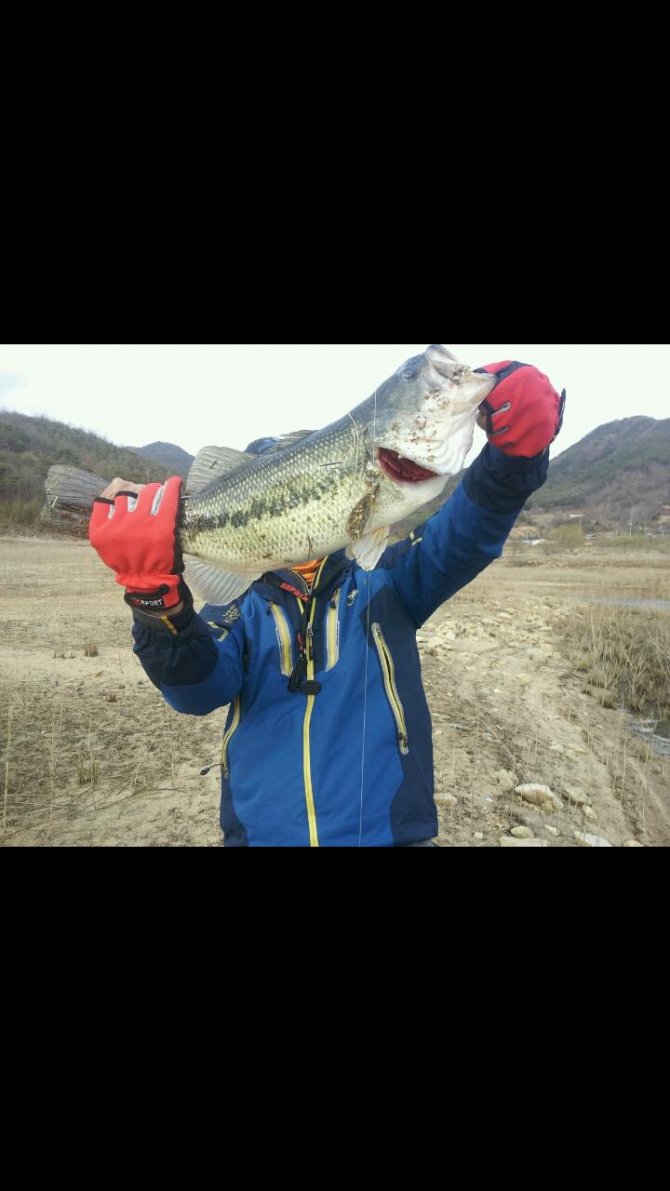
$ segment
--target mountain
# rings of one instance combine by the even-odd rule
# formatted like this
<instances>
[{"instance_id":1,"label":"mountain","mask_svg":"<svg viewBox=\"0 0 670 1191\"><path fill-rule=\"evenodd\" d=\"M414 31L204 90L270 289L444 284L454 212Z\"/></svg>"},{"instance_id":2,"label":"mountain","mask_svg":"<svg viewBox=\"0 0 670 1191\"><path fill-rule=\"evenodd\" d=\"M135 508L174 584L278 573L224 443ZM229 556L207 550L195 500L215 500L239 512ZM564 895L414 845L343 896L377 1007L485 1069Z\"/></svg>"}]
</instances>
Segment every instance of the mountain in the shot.
<instances>
[{"instance_id":1,"label":"mountain","mask_svg":"<svg viewBox=\"0 0 670 1191\"><path fill-rule=\"evenodd\" d=\"M662 514L664 505L670 504L670 419L658 420L648 417L636 416L602 425L560 455L552 462L547 483L530 504L534 512L579 513L606 523L634 521L648 522Z\"/></svg>"},{"instance_id":2,"label":"mountain","mask_svg":"<svg viewBox=\"0 0 670 1191\"><path fill-rule=\"evenodd\" d=\"M160 466L167 468L171 475L181 475L185 480L195 457L176 445L159 441L137 448L131 448Z\"/></svg>"},{"instance_id":3,"label":"mountain","mask_svg":"<svg viewBox=\"0 0 670 1191\"><path fill-rule=\"evenodd\" d=\"M37 524L44 495L44 482L48 469L54 464L62 464L88 471L110 480L116 476L139 483L163 480L174 473L172 468L161 465L129 448L119 447L92 433L43 417L33 417L9 411L0 411L0 520L20 524Z\"/></svg>"}]
</instances>

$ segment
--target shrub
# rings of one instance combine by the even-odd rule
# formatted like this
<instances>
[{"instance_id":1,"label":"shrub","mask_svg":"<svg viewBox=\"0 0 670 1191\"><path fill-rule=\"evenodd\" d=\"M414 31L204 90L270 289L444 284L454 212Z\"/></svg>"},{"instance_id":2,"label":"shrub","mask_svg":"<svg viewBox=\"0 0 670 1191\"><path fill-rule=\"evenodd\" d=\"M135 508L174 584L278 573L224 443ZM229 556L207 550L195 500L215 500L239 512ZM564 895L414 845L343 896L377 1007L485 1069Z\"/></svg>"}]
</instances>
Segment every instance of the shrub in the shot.
<instances>
[{"instance_id":1,"label":"shrub","mask_svg":"<svg viewBox=\"0 0 670 1191\"><path fill-rule=\"evenodd\" d=\"M18 499L6 500L0 500L0 524L8 526L38 527L40 523L40 513L42 501L37 497L27 500Z\"/></svg>"},{"instance_id":2,"label":"shrub","mask_svg":"<svg viewBox=\"0 0 670 1191\"><path fill-rule=\"evenodd\" d=\"M578 659L578 670L595 672L611 691L616 692L629 709L640 711L656 708L661 719L670 717L670 619L666 615L598 605L577 614L566 623L565 631L570 647Z\"/></svg>"},{"instance_id":3,"label":"shrub","mask_svg":"<svg viewBox=\"0 0 670 1191\"><path fill-rule=\"evenodd\" d=\"M585 539L583 532L580 526L574 523L560 525L551 531L550 535L550 539L561 547L566 550L573 550L584 545Z\"/></svg>"}]
</instances>

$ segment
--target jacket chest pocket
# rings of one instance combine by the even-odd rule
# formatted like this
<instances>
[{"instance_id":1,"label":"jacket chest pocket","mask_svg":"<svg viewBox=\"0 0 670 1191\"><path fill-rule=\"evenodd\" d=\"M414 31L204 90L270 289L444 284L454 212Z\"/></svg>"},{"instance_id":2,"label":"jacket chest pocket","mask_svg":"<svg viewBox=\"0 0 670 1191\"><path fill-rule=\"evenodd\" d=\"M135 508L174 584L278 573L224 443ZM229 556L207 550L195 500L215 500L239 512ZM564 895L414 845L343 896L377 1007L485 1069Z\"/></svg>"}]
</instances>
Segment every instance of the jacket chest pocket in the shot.
<instances>
[{"instance_id":1,"label":"jacket chest pocket","mask_svg":"<svg viewBox=\"0 0 670 1191\"><path fill-rule=\"evenodd\" d=\"M373 637L379 658L385 690L390 707L396 723L399 749L402 755L406 755L410 752L404 710L397 690L393 660L379 624L375 623L371 627Z\"/></svg>"},{"instance_id":2,"label":"jacket chest pocket","mask_svg":"<svg viewBox=\"0 0 670 1191\"><path fill-rule=\"evenodd\" d=\"M324 622L325 628L325 671L331 670L338 664L340 653L340 603L341 589L337 589L329 602Z\"/></svg>"},{"instance_id":3,"label":"jacket chest pocket","mask_svg":"<svg viewBox=\"0 0 670 1191\"><path fill-rule=\"evenodd\" d=\"M282 675L290 677L294 668L294 652L291 627L287 615L281 607L273 603L270 606L273 617L279 652L280 670Z\"/></svg>"}]
</instances>

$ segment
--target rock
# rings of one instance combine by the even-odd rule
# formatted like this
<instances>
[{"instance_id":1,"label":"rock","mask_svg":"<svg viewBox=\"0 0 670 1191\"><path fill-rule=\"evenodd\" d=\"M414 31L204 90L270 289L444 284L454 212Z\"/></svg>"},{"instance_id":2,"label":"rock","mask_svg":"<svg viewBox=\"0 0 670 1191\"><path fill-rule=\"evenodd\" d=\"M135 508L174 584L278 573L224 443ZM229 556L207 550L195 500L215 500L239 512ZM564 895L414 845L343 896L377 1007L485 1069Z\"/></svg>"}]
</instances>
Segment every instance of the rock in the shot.
<instances>
[{"instance_id":1,"label":"rock","mask_svg":"<svg viewBox=\"0 0 670 1191\"><path fill-rule=\"evenodd\" d=\"M539 664L545 663L548 659L548 655L546 651L542 649L534 647L531 647L526 650L526 655L533 661Z\"/></svg>"},{"instance_id":2,"label":"rock","mask_svg":"<svg viewBox=\"0 0 670 1191\"><path fill-rule=\"evenodd\" d=\"M496 780L498 784L504 792L514 789L516 784L515 775L505 769L501 769L496 775Z\"/></svg>"},{"instance_id":3,"label":"rock","mask_svg":"<svg viewBox=\"0 0 670 1191\"><path fill-rule=\"evenodd\" d=\"M557 837L561 834L558 829L550 825L546 825L546 831L550 833L552 836Z\"/></svg>"},{"instance_id":4,"label":"rock","mask_svg":"<svg viewBox=\"0 0 670 1191\"><path fill-rule=\"evenodd\" d=\"M549 805L552 809L560 810L562 805L560 800L551 790L548 786L537 784L525 784L516 787L515 792L526 801L542 807Z\"/></svg>"},{"instance_id":5,"label":"rock","mask_svg":"<svg viewBox=\"0 0 670 1191\"><path fill-rule=\"evenodd\" d=\"M645 846L635 839L629 839L623 842L623 847L643 847Z\"/></svg>"},{"instance_id":6,"label":"rock","mask_svg":"<svg viewBox=\"0 0 670 1191\"><path fill-rule=\"evenodd\" d=\"M584 818L589 821L597 821L597 815L593 810L591 806L583 806L583 812Z\"/></svg>"},{"instance_id":7,"label":"rock","mask_svg":"<svg viewBox=\"0 0 670 1191\"><path fill-rule=\"evenodd\" d=\"M516 680L518 684L525 685L529 684L531 681L531 677L527 674L521 673L516 676Z\"/></svg>"},{"instance_id":8,"label":"rock","mask_svg":"<svg viewBox=\"0 0 670 1191\"><path fill-rule=\"evenodd\" d=\"M554 752L561 755L565 754L565 749L563 745L557 744L551 744L549 751Z\"/></svg>"},{"instance_id":9,"label":"rock","mask_svg":"<svg viewBox=\"0 0 670 1191\"><path fill-rule=\"evenodd\" d=\"M474 839L479 841L483 841L484 837L483 833L477 831L474 835Z\"/></svg>"},{"instance_id":10,"label":"rock","mask_svg":"<svg viewBox=\"0 0 670 1191\"><path fill-rule=\"evenodd\" d=\"M597 836L575 830L573 837L585 846L594 847L610 847L614 846L602 837Z\"/></svg>"},{"instance_id":11,"label":"rock","mask_svg":"<svg viewBox=\"0 0 670 1191\"><path fill-rule=\"evenodd\" d=\"M562 805L559 800L556 802L545 801L540 807L541 811L546 815L552 816L561 809Z\"/></svg>"},{"instance_id":12,"label":"rock","mask_svg":"<svg viewBox=\"0 0 670 1191\"><path fill-rule=\"evenodd\" d=\"M589 806L591 802L590 796L584 792L580 787L564 786L562 792L564 798L573 804L581 806Z\"/></svg>"},{"instance_id":13,"label":"rock","mask_svg":"<svg viewBox=\"0 0 670 1191\"><path fill-rule=\"evenodd\" d=\"M534 838L533 831L529 828L524 826L520 826L512 829L510 834L517 839L530 839Z\"/></svg>"},{"instance_id":14,"label":"rock","mask_svg":"<svg viewBox=\"0 0 670 1191\"><path fill-rule=\"evenodd\" d=\"M456 807L458 803L458 797L453 794L443 794L441 795L435 795L435 800L438 805L450 808Z\"/></svg>"},{"instance_id":15,"label":"rock","mask_svg":"<svg viewBox=\"0 0 670 1191\"><path fill-rule=\"evenodd\" d=\"M500 838L500 846L504 848L516 847L519 848L524 847L528 848L543 847L545 848L550 846L548 841L535 838L525 839L520 839L509 836L504 836Z\"/></svg>"}]
</instances>

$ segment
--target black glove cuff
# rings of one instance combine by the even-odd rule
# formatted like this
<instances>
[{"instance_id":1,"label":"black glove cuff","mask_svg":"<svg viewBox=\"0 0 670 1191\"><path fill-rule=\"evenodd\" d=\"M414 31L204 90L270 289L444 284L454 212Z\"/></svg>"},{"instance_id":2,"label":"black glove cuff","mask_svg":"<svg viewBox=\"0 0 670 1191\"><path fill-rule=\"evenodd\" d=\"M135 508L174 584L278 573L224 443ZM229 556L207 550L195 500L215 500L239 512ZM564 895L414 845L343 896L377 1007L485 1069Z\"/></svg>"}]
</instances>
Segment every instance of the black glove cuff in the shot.
<instances>
[{"instance_id":1,"label":"black glove cuff","mask_svg":"<svg viewBox=\"0 0 670 1191\"><path fill-rule=\"evenodd\" d=\"M180 598L184 601L184 606L176 615L167 610L160 615L152 615L144 612L133 606L134 621L153 631L171 635L184 629L189 625L195 614L193 596L187 586L181 582L179 589Z\"/></svg>"},{"instance_id":2,"label":"black glove cuff","mask_svg":"<svg viewBox=\"0 0 670 1191\"><path fill-rule=\"evenodd\" d=\"M184 583L180 578L176 592L178 599L172 602L169 607L165 605L164 597L174 589L165 584L151 592L141 592L127 591L124 596L124 600L135 610L170 614L170 607L176 607L178 603L184 600L187 589Z\"/></svg>"}]
</instances>

